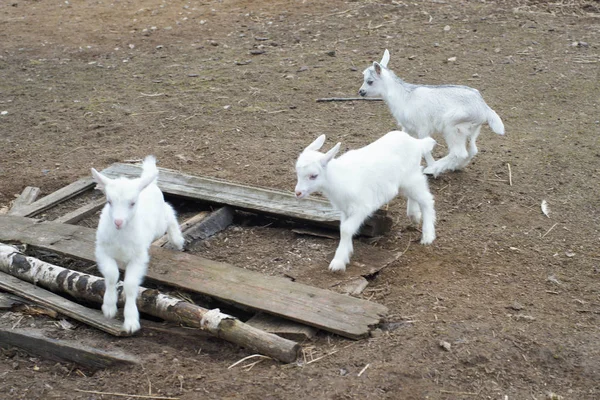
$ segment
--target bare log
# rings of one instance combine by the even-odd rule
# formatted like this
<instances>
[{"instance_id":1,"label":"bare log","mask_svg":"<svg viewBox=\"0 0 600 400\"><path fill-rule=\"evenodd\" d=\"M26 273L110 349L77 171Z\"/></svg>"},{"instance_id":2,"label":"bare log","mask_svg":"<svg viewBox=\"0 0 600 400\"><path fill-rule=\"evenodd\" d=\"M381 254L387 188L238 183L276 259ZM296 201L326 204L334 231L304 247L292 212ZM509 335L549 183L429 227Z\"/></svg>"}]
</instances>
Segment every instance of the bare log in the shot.
<instances>
[{"instance_id":1,"label":"bare log","mask_svg":"<svg viewBox=\"0 0 600 400\"><path fill-rule=\"evenodd\" d=\"M127 336L129 335L123 328L121 323L114 319L108 319L104 317L101 311L89 308L44 289L0 271L0 289L5 290L17 295L21 296L27 300L91 326L116 336Z\"/></svg>"},{"instance_id":2,"label":"bare log","mask_svg":"<svg viewBox=\"0 0 600 400\"><path fill-rule=\"evenodd\" d=\"M205 330L218 337L284 362L295 362L300 347L297 343L249 326L229 315L222 313L217 309L209 310L161 293L157 290L140 287L137 302L138 309L142 312L170 321ZM18 251L15 247L0 243L0 270L21 279L38 285L54 292L66 293L76 298L100 304L102 303L105 287L103 279L92 275L85 274L48 263L35 258L26 256ZM118 284L119 306L123 306L122 289L122 282Z\"/></svg>"}]
</instances>

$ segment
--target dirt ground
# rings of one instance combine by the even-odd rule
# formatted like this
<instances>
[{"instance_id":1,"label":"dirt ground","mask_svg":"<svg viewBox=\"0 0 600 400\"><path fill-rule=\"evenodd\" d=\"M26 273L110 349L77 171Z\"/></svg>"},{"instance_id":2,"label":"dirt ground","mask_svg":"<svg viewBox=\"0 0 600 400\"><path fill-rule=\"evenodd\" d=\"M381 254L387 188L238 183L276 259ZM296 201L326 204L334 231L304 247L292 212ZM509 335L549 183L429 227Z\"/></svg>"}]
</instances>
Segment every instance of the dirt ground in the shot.
<instances>
[{"instance_id":1,"label":"dirt ground","mask_svg":"<svg viewBox=\"0 0 600 400\"><path fill-rule=\"evenodd\" d=\"M155 154L164 168L292 191L295 181L293 163L299 152L318 135L327 133L329 145L342 141L344 150L364 146L396 126L383 102L315 103L317 97L354 97L362 81L361 71L388 48L391 54L390 68L408 82L429 84L456 83L476 87L505 122L506 136L496 136L486 126L479 140L480 153L465 170L430 180L438 215L437 240L428 248L417 244L418 232L408 228L402 199L394 200L389 209L396 222L391 233L373 242L360 238L359 256L369 261L369 248L406 252L400 259L380 272L361 296L389 306L388 329L371 338L355 342L325 334L303 344L308 357L323 357L315 362L283 365L268 359L251 367L227 367L252 353L212 337L171 334L147 328L133 338L117 339L81 325L74 330L61 330L53 319L8 312L0 315L3 324L44 327L55 336L91 341L101 348L125 350L142 358L142 365L93 372L8 350L0 354L0 397L10 399L117 399L111 395L86 393L79 390L176 397L182 399L524 399L600 399L600 199L598 186L600 154L600 3L596 1L391 1L239 0L207 1L7 0L0 2L0 205L5 210L25 186L39 186L45 195L89 173L90 168ZM313 269L315 283L327 275L327 257L336 248L333 240L294 235L286 226L239 222L195 250L205 256L270 274L283 274L290 265ZM544 199L552 210L548 219L539 207ZM447 151L440 139L436 157ZM452 345L448 352L440 346L440 340Z\"/></svg>"}]
</instances>

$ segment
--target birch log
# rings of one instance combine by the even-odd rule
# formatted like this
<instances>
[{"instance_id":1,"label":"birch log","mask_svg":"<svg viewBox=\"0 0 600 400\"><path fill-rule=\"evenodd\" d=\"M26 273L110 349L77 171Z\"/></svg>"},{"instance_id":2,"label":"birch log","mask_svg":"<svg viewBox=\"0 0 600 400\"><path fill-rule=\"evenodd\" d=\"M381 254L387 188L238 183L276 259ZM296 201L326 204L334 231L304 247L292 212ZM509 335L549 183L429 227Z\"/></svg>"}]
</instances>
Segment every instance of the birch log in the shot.
<instances>
[{"instance_id":1,"label":"birch log","mask_svg":"<svg viewBox=\"0 0 600 400\"><path fill-rule=\"evenodd\" d=\"M157 290L140 287L137 302L138 309L142 312L170 321L205 330L216 336L244 347L252 349L262 354L287 363L295 361L300 347L297 343L260 330L245 324L234 317L220 312L219 309L209 310L161 293ZM35 284L54 292L66 293L76 298L87 301L102 304L105 287L103 279L92 275L85 274L45 262L35 258L26 256L18 251L16 247L0 243L0 270L18 278ZM119 306L123 306L122 289L122 282L119 282L118 288L119 298Z\"/></svg>"}]
</instances>

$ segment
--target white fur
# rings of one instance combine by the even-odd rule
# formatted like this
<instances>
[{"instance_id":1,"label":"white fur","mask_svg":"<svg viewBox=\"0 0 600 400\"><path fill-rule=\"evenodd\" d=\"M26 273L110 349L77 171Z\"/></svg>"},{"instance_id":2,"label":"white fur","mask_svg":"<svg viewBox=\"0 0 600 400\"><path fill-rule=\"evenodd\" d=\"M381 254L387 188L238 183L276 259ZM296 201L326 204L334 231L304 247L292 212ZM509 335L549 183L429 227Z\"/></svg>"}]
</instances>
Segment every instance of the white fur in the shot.
<instances>
[{"instance_id":1,"label":"white fur","mask_svg":"<svg viewBox=\"0 0 600 400\"><path fill-rule=\"evenodd\" d=\"M504 126L498 115L485 102L477 90L466 86L450 85L429 86L409 84L397 77L387 66L390 57L389 51L385 50L381 63L375 62L363 72L364 82L359 91L360 96L378 96L382 97L400 126L414 137L423 138L431 136L435 133L442 133L449 148L449 154L436 162L429 152L424 155L428 166L423 172L436 176L448 170L458 170L464 168L478 152L476 141L482 125L487 122L494 133L504 135ZM469 140L468 151L465 143Z\"/></svg>"},{"instance_id":2,"label":"white fur","mask_svg":"<svg viewBox=\"0 0 600 400\"><path fill-rule=\"evenodd\" d=\"M92 173L98 188L106 194L107 202L101 213L96 236L96 247L95 254L98 267L105 279L105 291L102 309L105 316L111 319L116 314L118 297L116 286L119 277L118 262L127 267L123 287L125 297L124 320L124 329L131 333L140 329L139 314L136 304L139 286L145 276L149 257L149 249L152 242L167 232L169 241L179 249L183 248L184 241L174 211L171 206L164 201L163 195L156 183L158 175L155 157L147 156L143 163L143 171L140 178L134 179L121 178L111 179L92 169Z\"/></svg>"},{"instance_id":3,"label":"white fur","mask_svg":"<svg viewBox=\"0 0 600 400\"><path fill-rule=\"evenodd\" d=\"M376 141L362 148L349 151L338 158L333 159L340 147L340 142L325 154L318 151L325 141L325 135L321 135L301 153L296 163L297 181L295 190L297 198L303 198L314 192L322 192L337 209L341 211L340 242L334 257L329 266L330 271L344 271L353 251L352 238L367 217L392 199L400 192L407 198L407 214L413 222L419 223L423 216L422 244L431 244L435 238L435 220L434 199L429 190L426 176L422 173L420 164L423 154L432 150L436 143L432 138L416 139L401 131L392 131Z\"/></svg>"}]
</instances>

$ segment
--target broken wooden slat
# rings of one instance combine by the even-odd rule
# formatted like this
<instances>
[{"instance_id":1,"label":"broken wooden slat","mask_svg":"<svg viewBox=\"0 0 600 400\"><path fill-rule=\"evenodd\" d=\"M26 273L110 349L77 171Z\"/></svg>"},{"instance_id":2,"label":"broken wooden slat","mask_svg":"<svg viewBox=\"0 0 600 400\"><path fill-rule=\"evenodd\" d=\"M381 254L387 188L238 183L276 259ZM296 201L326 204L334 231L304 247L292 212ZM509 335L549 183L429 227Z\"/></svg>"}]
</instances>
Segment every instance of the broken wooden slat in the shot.
<instances>
[{"instance_id":1,"label":"broken wooden slat","mask_svg":"<svg viewBox=\"0 0 600 400\"><path fill-rule=\"evenodd\" d=\"M229 205L237 209L279 217L284 217L335 229L339 228L340 214L328 201L312 198L298 200L293 193L284 191L247 186L213 178L201 177L184 174L172 170L159 168L158 185L164 193L225 205ZM361 229L360 233L369 236L375 236L383 234L391 228L392 221L382 209L366 220ZM116 163L101 172L111 178L122 176L130 178L136 178L140 176L142 170L141 165L135 165Z\"/></svg>"},{"instance_id":2,"label":"broken wooden slat","mask_svg":"<svg viewBox=\"0 0 600 400\"><path fill-rule=\"evenodd\" d=\"M106 199L104 197L100 197L102 198L96 199L85 205L54 220L54 222L62 223L67 224L74 224L94 214L99 210L103 208L106 203Z\"/></svg>"},{"instance_id":3,"label":"broken wooden slat","mask_svg":"<svg viewBox=\"0 0 600 400\"><path fill-rule=\"evenodd\" d=\"M204 240L225 229L233 222L235 212L231 207L225 206L209 214L203 221L184 230L183 231L183 235L187 243L193 242L199 240Z\"/></svg>"},{"instance_id":4,"label":"broken wooden slat","mask_svg":"<svg viewBox=\"0 0 600 400\"><path fill-rule=\"evenodd\" d=\"M115 336L127 336L128 334L122 328L122 324L114 319L108 319L104 317L101 311L88 308L60 296L56 294L14 277L3 272L0 272L0 288L58 312L66 316L101 330Z\"/></svg>"},{"instance_id":5,"label":"broken wooden slat","mask_svg":"<svg viewBox=\"0 0 600 400\"><path fill-rule=\"evenodd\" d=\"M186 253L176 252L152 246L151 251L151 259L147 276L150 280L205 294L225 301L286 318L354 339L362 338L368 335L371 326L378 324L387 311L386 307L382 305L287 280L281 277L267 276L260 273L235 267L229 264L209 260ZM94 243L95 233L93 229L72 225L58 224L50 221L40 222L33 219L11 216L0 216L0 241L17 241L48 250L85 260L94 261Z\"/></svg>"},{"instance_id":6,"label":"broken wooden slat","mask_svg":"<svg viewBox=\"0 0 600 400\"><path fill-rule=\"evenodd\" d=\"M316 328L301 324L268 314L262 313L258 313L245 323L247 324L261 330L292 340L300 342L304 340L313 338L319 330Z\"/></svg>"},{"instance_id":7,"label":"broken wooden slat","mask_svg":"<svg viewBox=\"0 0 600 400\"><path fill-rule=\"evenodd\" d=\"M231 316L221 313L219 309L209 310L168 295L163 294L156 290L139 287L137 301L137 306L140 311L172 322L180 323L193 327L200 328L216 336L284 362L294 362L300 348L298 344L294 342L249 326ZM34 282L51 290L63 292L77 298L96 303L102 304L105 287L104 280L98 277L81 273L42 261L33 257L24 256L15 247L0 243L0 270L19 278L30 282ZM117 290L121 294L118 300L119 305L123 306L122 282L119 282Z\"/></svg>"},{"instance_id":8,"label":"broken wooden slat","mask_svg":"<svg viewBox=\"0 0 600 400\"><path fill-rule=\"evenodd\" d=\"M346 282L342 282L336 289L341 293L356 296L360 295L368 285L369 281L362 276L356 278Z\"/></svg>"},{"instance_id":9,"label":"broken wooden slat","mask_svg":"<svg viewBox=\"0 0 600 400\"><path fill-rule=\"evenodd\" d=\"M193 225L199 223L205 219L208 214L208 212L203 211L186 220L180 224L180 229L182 233ZM151 245L162 247L168 243L168 235L165 234L160 238L154 241ZM187 239L184 235L184 238L187 243Z\"/></svg>"},{"instance_id":10,"label":"broken wooden slat","mask_svg":"<svg viewBox=\"0 0 600 400\"><path fill-rule=\"evenodd\" d=\"M19 196L13 203L10 212L9 210L9 215L13 214L20 208L30 204L36 200L40 192L40 188L36 187L27 186Z\"/></svg>"},{"instance_id":11,"label":"broken wooden slat","mask_svg":"<svg viewBox=\"0 0 600 400\"><path fill-rule=\"evenodd\" d=\"M9 214L18 216L31 217L36 215L89 189L93 187L95 183L91 177L87 178L83 178L48 195L28 205L19 208L13 212L9 212Z\"/></svg>"},{"instance_id":12,"label":"broken wooden slat","mask_svg":"<svg viewBox=\"0 0 600 400\"><path fill-rule=\"evenodd\" d=\"M0 310L9 310L16 306L17 306L30 303L25 300L25 299L6 293L0 292Z\"/></svg>"},{"instance_id":13,"label":"broken wooden slat","mask_svg":"<svg viewBox=\"0 0 600 400\"><path fill-rule=\"evenodd\" d=\"M44 336L41 330L26 329L10 329L0 328L0 346L5 348L16 347L21 349L31 354L54 360L67 361L73 362L91 369L100 369L122 364L135 364L140 363L138 359L132 356L119 351L105 351L81 344L80 341L52 339Z\"/></svg>"}]
</instances>

